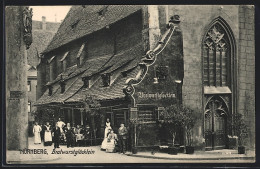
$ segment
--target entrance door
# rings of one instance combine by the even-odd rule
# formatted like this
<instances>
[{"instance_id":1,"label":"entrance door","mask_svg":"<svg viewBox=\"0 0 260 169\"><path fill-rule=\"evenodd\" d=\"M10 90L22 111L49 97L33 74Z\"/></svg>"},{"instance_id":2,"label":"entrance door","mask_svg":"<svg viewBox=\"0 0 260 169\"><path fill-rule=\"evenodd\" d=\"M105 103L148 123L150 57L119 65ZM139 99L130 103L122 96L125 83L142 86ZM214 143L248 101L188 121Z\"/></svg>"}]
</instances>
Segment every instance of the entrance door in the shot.
<instances>
[{"instance_id":1,"label":"entrance door","mask_svg":"<svg viewBox=\"0 0 260 169\"><path fill-rule=\"evenodd\" d=\"M227 126L226 127L227 119L227 109L226 105L223 100L219 97L213 97L211 98L206 107L205 116L205 134L206 150L221 149L226 147L226 143L227 131L226 132Z\"/></svg>"}]
</instances>

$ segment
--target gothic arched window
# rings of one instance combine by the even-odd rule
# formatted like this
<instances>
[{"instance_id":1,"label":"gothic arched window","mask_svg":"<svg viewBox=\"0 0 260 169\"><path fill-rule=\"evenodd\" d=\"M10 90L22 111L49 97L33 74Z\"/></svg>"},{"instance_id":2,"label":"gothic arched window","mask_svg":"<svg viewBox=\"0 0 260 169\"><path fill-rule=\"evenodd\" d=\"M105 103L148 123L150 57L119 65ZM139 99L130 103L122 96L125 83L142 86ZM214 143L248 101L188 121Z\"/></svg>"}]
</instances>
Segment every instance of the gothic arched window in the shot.
<instances>
[{"instance_id":1,"label":"gothic arched window","mask_svg":"<svg viewBox=\"0 0 260 169\"><path fill-rule=\"evenodd\" d=\"M227 34L225 30L221 24L217 22L212 26L211 27L208 32L207 32L203 42L203 58L204 76L203 78L204 86L212 86L216 87L223 86L229 86L230 88L231 79L230 75L231 65L231 45Z\"/></svg>"}]
</instances>

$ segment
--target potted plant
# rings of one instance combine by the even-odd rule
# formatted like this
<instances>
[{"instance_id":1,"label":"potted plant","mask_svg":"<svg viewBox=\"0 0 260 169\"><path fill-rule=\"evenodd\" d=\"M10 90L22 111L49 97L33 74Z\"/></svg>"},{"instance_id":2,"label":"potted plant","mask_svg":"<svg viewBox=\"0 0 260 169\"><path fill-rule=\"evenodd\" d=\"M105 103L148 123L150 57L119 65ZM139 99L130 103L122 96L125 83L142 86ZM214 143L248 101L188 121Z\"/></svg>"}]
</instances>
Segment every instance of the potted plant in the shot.
<instances>
[{"instance_id":1,"label":"potted plant","mask_svg":"<svg viewBox=\"0 0 260 169\"><path fill-rule=\"evenodd\" d=\"M188 107L183 106L182 108L184 120L183 127L184 125L186 136L186 145L185 150L186 148L186 154L193 154L194 152L193 140L193 129L198 119L198 117L199 113Z\"/></svg>"},{"instance_id":2,"label":"potted plant","mask_svg":"<svg viewBox=\"0 0 260 169\"><path fill-rule=\"evenodd\" d=\"M96 100L94 96L87 95L84 101L83 102L84 107L85 111L89 113L91 118L91 125L93 132L95 146L97 143L97 136L96 131L97 133L96 121L99 117L101 113L99 112L100 108L101 105L99 101Z\"/></svg>"},{"instance_id":3,"label":"potted plant","mask_svg":"<svg viewBox=\"0 0 260 169\"><path fill-rule=\"evenodd\" d=\"M238 138L238 154L245 154L245 147L248 135L248 127L245 123L244 118L243 120L243 115L239 113L237 113L232 115L232 120L233 124L232 126L234 133Z\"/></svg>"},{"instance_id":4,"label":"potted plant","mask_svg":"<svg viewBox=\"0 0 260 169\"><path fill-rule=\"evenodd\" d=\"M181 110L178 105L172 105L170 106L165 108L162 113L161 120L160 119L161 124L165 126L165 127L171 135L172 137L172 142L168 149L168 153L176 155L178 152L178 148L174 146L175 144L175 139L177 132L182 125L183 127L183 120L184 120L182 111Z\"/></svg>"}]
</instances>

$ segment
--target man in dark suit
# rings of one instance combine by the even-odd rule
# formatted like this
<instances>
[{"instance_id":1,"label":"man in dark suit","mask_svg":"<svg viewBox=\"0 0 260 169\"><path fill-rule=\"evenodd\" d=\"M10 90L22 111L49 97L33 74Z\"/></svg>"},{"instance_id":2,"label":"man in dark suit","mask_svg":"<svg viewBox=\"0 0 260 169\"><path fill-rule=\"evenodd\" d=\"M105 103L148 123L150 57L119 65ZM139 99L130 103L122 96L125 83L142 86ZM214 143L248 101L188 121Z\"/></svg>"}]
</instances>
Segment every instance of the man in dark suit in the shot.
<instances>
[{"instance_id":1,"label":"man in dark suit","mask_svg":"<svg viewBox=\"0 0 260 169\"><path fill-rule=\"evenodd\" d=\"M54 129L53 130L54 140L53 138L54 142L54 150L56 148L60 148L59 145L61 132L59 127L58 126L57 122L56 125Z\"/></svg>"},{"instance_id":2,"label":"man in dark suit","mask_svg":"<svg viewBox=\"0 0 260 169\"><path fill-rule=\"evenodd\" d=\"M67 125L64 129L65 135L66 135L67 145L68 149L70 147L74 147L74 131L72 130L74 130L70 125L70 123L67 123Z\"/></svg>"},{"instance_id":3,"label":"man in dark suit","mask_svg":"<svg viewBox=\"0 0 260 169\"><path fill-rule=\"evenodd\" d=\"M126 147L127 133L128 133L127 129L124 125L124 123L121 123L120 128L118 130L119 139L119 143L120 153L124 153L125 155Z\"/></svg>"}]
</instances>

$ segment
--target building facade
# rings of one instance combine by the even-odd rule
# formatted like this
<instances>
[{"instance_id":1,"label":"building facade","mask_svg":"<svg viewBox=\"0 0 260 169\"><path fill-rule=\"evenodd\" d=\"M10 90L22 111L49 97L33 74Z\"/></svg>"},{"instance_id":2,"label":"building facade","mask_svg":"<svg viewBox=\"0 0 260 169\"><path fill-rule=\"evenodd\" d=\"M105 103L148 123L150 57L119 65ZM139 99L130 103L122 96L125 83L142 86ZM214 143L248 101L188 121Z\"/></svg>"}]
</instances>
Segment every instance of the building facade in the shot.
<instances>
[{"instance_id":1,"label":"building facade","mask_svg":"<svg viewBox=\"0 0 260 169\"><path fill-rule=\"evenodd\" d=\"M47 22L45 16L43 16L41 21L37 21L33 20L32 23L32 34L33 42L30 48L26 51L27 53L27 60L28 64L27 75L28 101L29 132L29 136L33 136L32 130L33 128L33 124L35 120L34 117L34 112L36 111L36 107L32 106L36 101L37 99L36 93L37 83L37 67L39 63L40 58L40 54L46 47L53 37L60 25L60 23L58 22Z\"/></svg>"},{"instance_id":2,"label":"building facade","mask_svg":"<svg viewBox=\"0 0 260 169\"><path fill-rule=\"evenodd\" d=\"M123 5L119 6L113 5L103 5L98 6L73 6L50 43L44 51L38 69L38 83L37 92L40 97L36 104L43 117L47 107L53 110L55 118L62 117L64 121L74 124L86 125L91 123L93 128L95 137L102 140L104 128L105 119L110 117L113 129L117 129L123 121L130 129L129 141L136 147L146 147L163 144L167 136L159 136L160 131L157 123L161 111L167 106L181 103L197 110L200 114L201 119L194 128L193 137L197 148L209 150L228 147L227 135L233 135L228 125L228 117L235 113L242 113L250 127L250 145L254 146L255 130L254 121L255 117L254 74L255 67L254 56L254 6L230 6L210 5L200 6L178 5L149 5L139 6ZM182 131L178 135L177 144L185 144ZM93 106L96 100L101 104L98 109ZM134 127L130 124L134 121L138 122Z\"/></svg>"}]
</instances>

